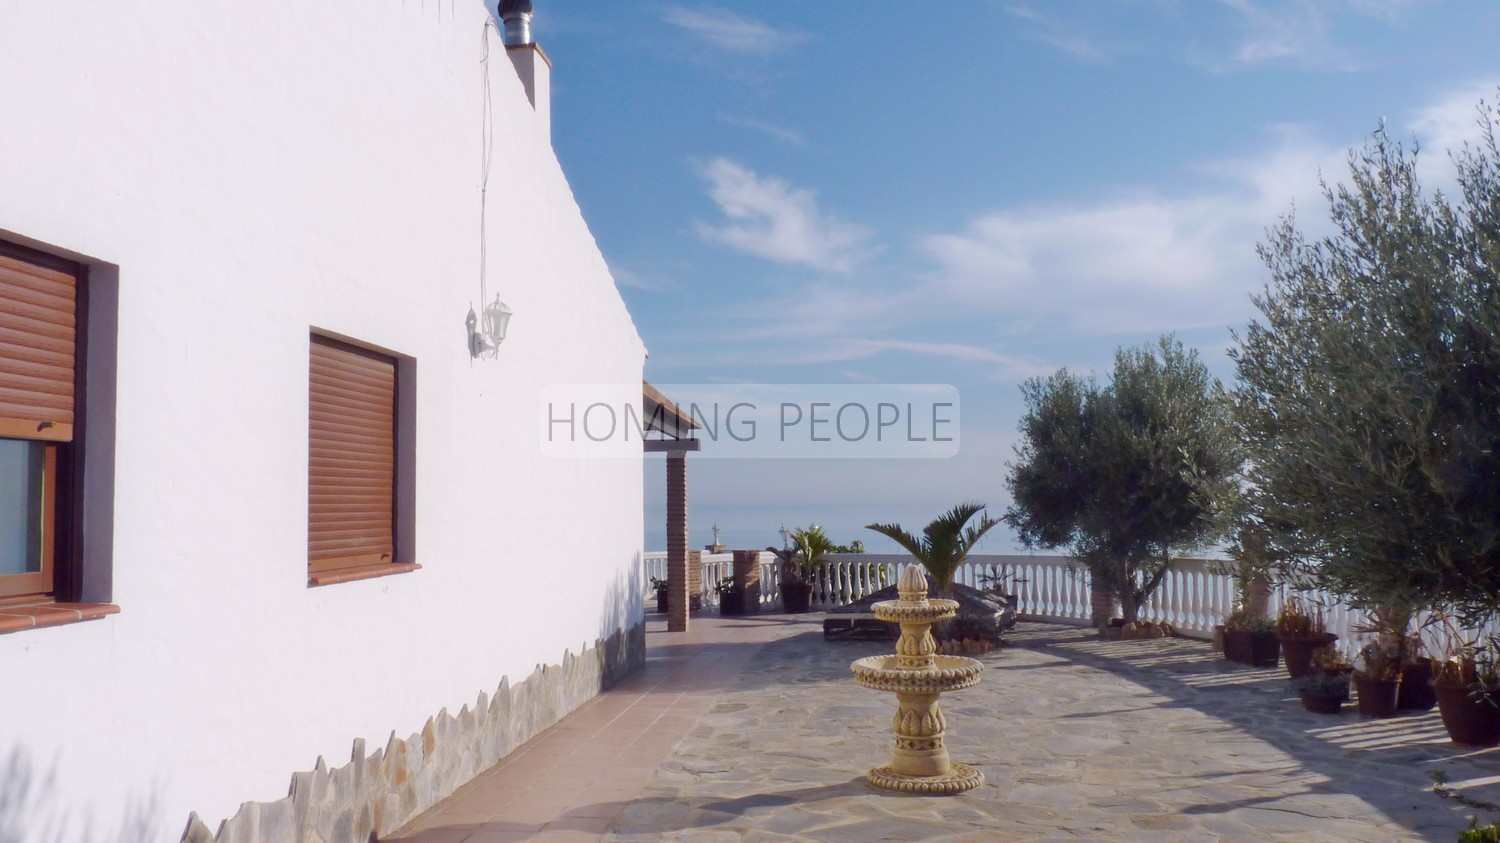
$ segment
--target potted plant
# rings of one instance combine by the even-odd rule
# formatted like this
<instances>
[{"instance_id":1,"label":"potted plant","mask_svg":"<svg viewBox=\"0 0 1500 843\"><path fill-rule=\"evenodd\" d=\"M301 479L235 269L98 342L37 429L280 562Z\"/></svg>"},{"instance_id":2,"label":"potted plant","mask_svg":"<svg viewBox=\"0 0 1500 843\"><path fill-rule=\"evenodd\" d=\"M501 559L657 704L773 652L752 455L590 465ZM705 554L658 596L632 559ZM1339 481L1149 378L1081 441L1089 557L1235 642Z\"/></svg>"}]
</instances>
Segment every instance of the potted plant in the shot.
<instances>
[{"instance_id":1,"label":"potted plant","mask_svg":"<svg viewBox=\"0 0 1500 843\"><path fill-rule=\"evenodd\" d=\"M1312 670L1303 676L1293 680L1292 686L1297 692L1304 708L1310 712L1328 714L1339 714L1343 703L1349 698L1349 674L1345 672L1324 672L1320 670Z\"/></svg>"},{"instance_id":2,"label":"potted plant","mask_svg":"<svg viewBox=\"0 0 1500 843\"><path fill-rule=\"evenodd\" d=\"M1361 716L1370 718L1393 717L1397 711L1397 698L1401 681L1400 667L1402 655L1395 649L1376 640L1364 645L1360 652L1363 668L1354 672L1354 681L1358 696L1358 705Z\"/></svg>"},{"instance_id":3,"label":"potted plant","mask_svg":"<svg viewBox=\"0 0 1500 843\"><path fill-rule=\"evenodd\" d=\"M799 551L796 547L786 547L779 549L767 546L767 551L775 555L779 562L778 571L778 589L782 602L782 610L787 613L804 613L810 610L813 584L810 578L805 578L802 566L798 565Z\"/></svg>"},{"instance_id":4,"label":"potted plant","mask_svg":"<svg viewBox=\"0 0 1500 843\"><path fill-rule=\"evenodd\" d=\"M1500 670L1497 666L1497 657L1500 653L1500 641L1493 635L1479 641L1463 641L1454 634L1448 640L1458 642L1450 646L1447 657L1435 666L1435 676L1432 684L1441 718L1452 742L1462 745L1486 747L1500 745Z\"/></svg>"},{"instance_id":5,"label":"potted plant","mask_svg":"<svg viewBox=\"0 0 1500 843\"><path fill-rule=\"evenodd\" d=\"M781 589L784 611L791 613L802 613L810 611L812 598L818 567L825 563L827 556L835 547L821 526L813 525L806 528L799 528L790 533L791 547L782 558L781 575Z\"/></svg>"},{"instance_id":6,"label":"potted plant","mask_svg":"<svg viewBox=\"0 0 1500 843\"><path fill-rule=\"evenodd\" d=\"M867 528L883 534L897 542L920 563L935 583L937 591L944 596L951 596L954 577L958 569L974 546L999 521L988 516L985 503L967 502L957 506L928 524L920 538L903 529L899 524L869 524ZM977 515L980 520L972 526L967 523Z\"/></svg>"},{"instance_id":7,"label":"potted plant","mask_svg":"<svg viewBox=\"0 0 1500 843\"><path fill-rule=\"evenodd\" d=\"M899 543L923 567L931 581L931 588L944 599L954 598L954 578L967 556L986 533L1000 522L988 516L985 503L965 502L934 519L926 525L920 538L905 530L898 524L871 524L866 527L884 535ZM961 605L958 618L940 622L933 634L944 635L956 623L965 620L965 610ZM977 523L968 523L977 516Z\"/></svg>"},{"instance_id":8,"label":"potted plant","mask_svg":"<svg viewBox=\"0 0 1500 843\"><path fill-rule=\"evenodd\" d=\"M1330 644L1314 651L1312 658L1312 672L1342 677L1344 690L1343 702L1348 702L1350 698L1349 693L1349 685L1354 669L1352 664L1335 648Z\"/></svg>"},{"instance_id":9,"label":"potted plant","mask_svg":"<svg viewBox=\"0 0 1500 843\"><path fill-rule=\"evenodd\" d=\"M1436 673L1436 661L1424 653L1420 635L1414 634L1407 639L1401 669L1402 679L1398 693L1397 706L1398 710L1411 710L1426 711L1436 707L1437 698L1432 683Z\"/></svg>"},{"instance_id":10,"label":"potted plant","mask_svg":"<svg viewBox=\"0 0 1500 843\"><path fill-rule=\"evenodd\" d=\"M669 611L668 580L651 576L650 581L655 593L656 607L657 613L665 613Z\"/></svg>"},{"instance_id":11,"label":"potted plant","mask_svg":"<svg viewBox=\"0 0 1500 843\"><path fill-rule=\"evenodd\" d=\"M1263 616L1253 616L1241 608L1230 615L1225 621L1224 650L1226 659L1255 667L1276 667L1279 661L1280 649L1274 622Z\"/></svg>"},{"instance_id":12,"label":"potted plant","mask_svg":"<svg viewBox=\"0 0 1500 843\"><path fill-rule=\"evenodd\" d=\"M714 586L719 598L721 616L737 616L745 614L744 598L745 592L736 583L733 577L724 577Z\"/></svg>"},{"instance_id":13,"label":"potted plant","mask_svg":"<svg viewBox=\"0 0 1500 843\"><path fill-rule=\"evenodd\" d=\"M1321 608L1310 614L1300 598L1293 596L1287 600L1276 621L1276 630L1288 674L1294 680L1307 675L1312 671L1312 656L1316 649L1334 644L1338 636L1326 632Z\"/></svg>"}]
</instances>

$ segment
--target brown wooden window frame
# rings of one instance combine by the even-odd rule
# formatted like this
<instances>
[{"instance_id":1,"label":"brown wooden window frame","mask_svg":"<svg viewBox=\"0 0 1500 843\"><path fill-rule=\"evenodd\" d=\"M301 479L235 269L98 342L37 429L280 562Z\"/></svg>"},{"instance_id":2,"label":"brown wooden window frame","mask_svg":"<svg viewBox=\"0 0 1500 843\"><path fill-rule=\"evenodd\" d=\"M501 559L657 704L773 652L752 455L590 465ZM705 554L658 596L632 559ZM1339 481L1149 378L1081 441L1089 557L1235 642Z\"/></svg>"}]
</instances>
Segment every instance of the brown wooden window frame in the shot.
<instances>
[{"instance_id":1,"label":"brown wooden window frame","mask_svg":"<svg viewBox=\"0 0 1500 843\"><path fill-rule=\"evenodd\" d=\"M38 273L67 276L72 284L71 311L61 324L71 336L57 344L67 343L71 366L70 393L66 409L29 406L23 394L18 400L0 400L0 438L37 444L43 448L39 510L39 571L0 575L0 607L73 600L79 585L72 532L72 504L79 481L78 459L81 454L82 408L85 337L86 270L80 264L0 239L0 260L12 266L19 264L29 267L15 272L19 276ZM0 305L11 317L42 322L45 311L57 309L36 303L57 296L43 289L47 281L36 284L20 283L7 287L11 295L0 297ZM29 381L46 381L34 373L38 362L18 356L0 359L12 377L21 377ZM0 325L0 336L13 349L27 347L28 337L46 337L44 332L29 332L13 325ZM13 389L4 394L13 398L19 393Z\"/></svg>"},{"instance_id":2,"label":"brown wooden window frame","mask_svg":"<svg viewBox=\"0 0 1500 843\"><path fill-rule=\"evenodd\" d=\"M309 353L309 410L308 585L316 586L419 569L408 558L411 545L402 491L409 486L410 461L405 453L409 448L408 382L414 376L408 359L312 330ZM384 499L370 504L371 491L351 487L368 486L373 479ZM345 548L329 543L347 539ZM388 418L388 425L377 424L382 417ZM352 485L340 487L345 479Z\"/></svg>"}]
</instances>

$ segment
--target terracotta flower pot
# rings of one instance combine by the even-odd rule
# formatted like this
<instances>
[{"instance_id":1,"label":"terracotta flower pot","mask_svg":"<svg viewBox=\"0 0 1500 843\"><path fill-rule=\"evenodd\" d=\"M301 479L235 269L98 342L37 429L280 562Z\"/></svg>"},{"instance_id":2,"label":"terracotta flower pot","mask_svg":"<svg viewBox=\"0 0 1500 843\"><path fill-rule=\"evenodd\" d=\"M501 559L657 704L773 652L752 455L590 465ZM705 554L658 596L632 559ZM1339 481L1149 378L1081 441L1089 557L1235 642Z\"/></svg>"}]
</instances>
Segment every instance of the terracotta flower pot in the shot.
<instances>
[{"instance_id":1,"label":"terracotta flower pot","mask_svg":"<svg viewBox=\"0 0 1500 843\"><path fill-rule=\"evenodd\" d=\"M1369 718L1393 717L1397 711L1397 698L1401 679L1378 679L1357 674L1353 677L1357 693L1357 702L1361 716Z\"/></svg>"},{"instance_id":2,"label":"terracotta flower pot","mask_svg":"<svg viewBox=\"0 0 1500 843\"><path fill-rule=\"evenodd\" d=\"M803 582L796 581L781 583L780 588L784 613L805 613L811 610L812 584Z\"/></svg>"},{"instance_id":3,"label":"terracotta flower pot","mask_svg":"<svg viewBox=\"0 0 1500 843\"><path fill-rule=\"evenodd\" d=\"M1336 696L1315 695L1304 691L1298 693L1304 709L1310 712L1324 714L1339 714L1344 700Z\"/></svg>"},{"instance_id":4,"label":"terracotta flower pot","mask_svg":"<svg viewBox=\"0 0 1500 843\"><path fill-rule=\"evenodd\" d=\"M1430 710L1437 705L1437 698L1432 685L1432 665L1430 661L1424 660L1404 665L1396 707L1401 710Z\"/></svg>"},{"instance_id":5,"label":"terracotta flower pot","mask_svg":"<svg viewBox=\"0 0 1500 843\"><path fill-rule=\"evenodd\" d=\"M1315 636L1286 636L1279 639L1286 668L1290 678L1295 679L1308 675L1312 669L1312 660L1313 652L1320 647L1333 644L1339 637L1329 632Z\"/></svg>"},{"instance_id":6,"label":"terracotta flower pot","mask_svg":"<svg viewBox=\"0 0 1500 843\"><path fill-rule=\"evenodd\" d=\"M1476 699L1471 695L1469 687L1464 685L1433 684L1438 706L1445 727L1453 743L1462 745L1486 747L1500 745L1500 693L1500 689L1491 689L1491 697Z\"/></svg>"}]
</instances>

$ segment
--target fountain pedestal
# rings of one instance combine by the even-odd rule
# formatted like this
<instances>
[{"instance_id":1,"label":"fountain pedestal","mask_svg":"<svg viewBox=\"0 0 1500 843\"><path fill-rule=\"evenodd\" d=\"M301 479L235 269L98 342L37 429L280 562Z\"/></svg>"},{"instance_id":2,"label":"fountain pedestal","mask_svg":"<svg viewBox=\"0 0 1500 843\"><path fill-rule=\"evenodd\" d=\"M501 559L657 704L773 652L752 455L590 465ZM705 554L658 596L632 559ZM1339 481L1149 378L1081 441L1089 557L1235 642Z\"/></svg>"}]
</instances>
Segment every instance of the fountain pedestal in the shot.
<instances>
[{"instance_id":1,"label":"fountain pedestal","mask_svg":"<svg viewBox=\"0 0 1500 843\"><path fill-rule=\"evenodd\" d=\"M866 657L850 665L857 683L865 687L897 694L897 711L891 723L895 738L891 763L871 769L868 778L872 784L886 789L936 795L961 793L983 784L983 773L972 767L951 762L944 738L946 726L939 704L940 693L975 686L983 667L978 661L962 657L937 655L931 628L934 623L955 617L957 601L927 598L927 578L918 565L907 565L898 578L898 600L878 602L871 607L879 619L900 624L902 632L894 655Z\"/></svg>"}]
</instances>

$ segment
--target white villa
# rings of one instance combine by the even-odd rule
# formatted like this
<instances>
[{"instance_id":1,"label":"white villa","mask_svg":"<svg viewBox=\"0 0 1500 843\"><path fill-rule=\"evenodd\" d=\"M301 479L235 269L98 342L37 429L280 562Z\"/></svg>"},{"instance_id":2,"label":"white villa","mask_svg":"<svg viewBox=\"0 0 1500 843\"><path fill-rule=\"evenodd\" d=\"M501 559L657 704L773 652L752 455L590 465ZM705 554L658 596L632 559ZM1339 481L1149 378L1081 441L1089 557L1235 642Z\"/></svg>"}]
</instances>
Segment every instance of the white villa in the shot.
<instances>
[{"instance_id":1,"label":"white villa","mask_svg":"<svg viewBox=\"0 0 1500 843\"><path fill-rule=\"evenodd\" d=\"M0 841L362 841L400 826L643 659L641 444L621 442L619 459L551 459L539 445L539 397L548 384L616 384L640 390L645 350L550 147L549 58L529 39L530 2L505 2L506 20L478 2L45 0L0 8L0 502Z\"/></svg>"}]
</instances>

